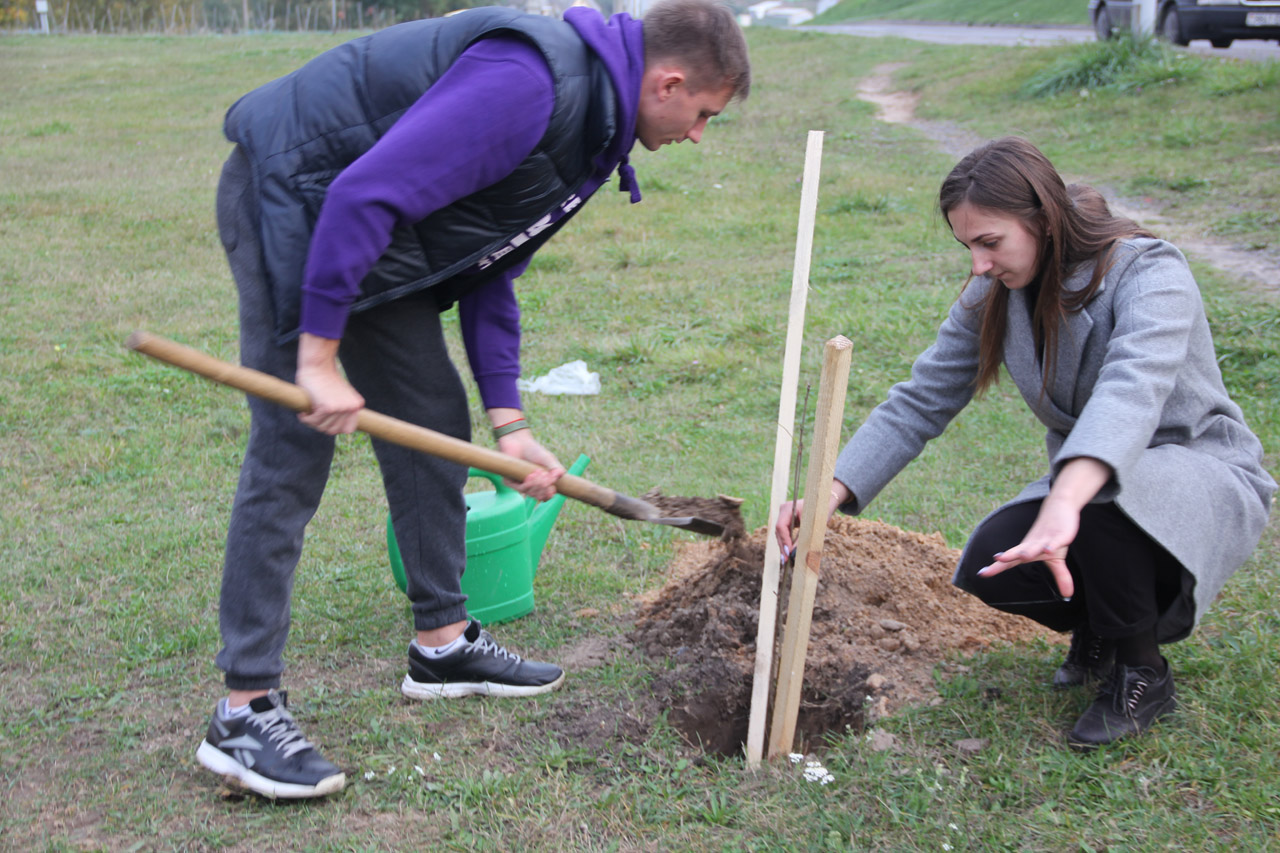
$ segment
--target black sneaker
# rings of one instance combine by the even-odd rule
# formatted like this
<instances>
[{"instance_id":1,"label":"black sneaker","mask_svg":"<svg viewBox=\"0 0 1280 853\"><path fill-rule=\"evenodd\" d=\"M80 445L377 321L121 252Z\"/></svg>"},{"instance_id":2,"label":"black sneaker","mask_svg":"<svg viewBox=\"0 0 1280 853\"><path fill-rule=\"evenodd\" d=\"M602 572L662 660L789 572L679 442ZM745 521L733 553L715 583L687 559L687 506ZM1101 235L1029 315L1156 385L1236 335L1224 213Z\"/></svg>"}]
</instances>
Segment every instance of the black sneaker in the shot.
<instances>
[{"instance_id":1,"label":"black sneaker","mask_svg":"<svg viewBox=\"0 0 1280 853\"><path fill-rule=\"evenodd\" d=\"M546 693L558 688L564 681L564 671L553 664L528 661L498 645L494 638L474 619L467 624L464 635L469 644L440 658L428 658L412 643L409 648L409 670L402 683L402 694L413 699L453 698L474 695L511 696L528 696Z\"/></svg>"},{"instance_id":2,"label":"black sneaker","mask_svg":"<svg viewBox=\"0 0 1280 853\"><path fill-rule=\"evenodd\" d=\"M307 798L324 796L342 789L345 784L345 775L304 738L287 708L287 693L272 690L267 695L252 699L248 715L227 720L215 709L206 737L198 749L197 758L203 766L225 777L229 777L241 786L268 798Z\"/></svg>"},{"instance_id":3,"label":"black sneaker","mask_svg":"<svg viewBox=\"0 0 1280 853\"><path fill-rule=\"evenodd\" d=\"M1066 657L1063 663L1054 674L1052 682L1053 686L1060 689L1080 686L1090 682L1099 681L1107 675L1113 666L1115 651L1115 641L1096 636L1087 625L1082 625L1073 631L1071 643Z\"/></svg>"},{"instance_id":4,"label":"black sneaker","mask_svg":"<svg viewBox=\"0 0 1280 853\"><path fill-rule=\"evenodd\" d=\"M1067 738L1071 746L1081 752L1114 742L1123 737L1143 732L1157 719L1174 711L1177 705L1175 688L1168 662L1164 660L1165 672L1161 674L1151 667L1133 667L1117 664L1093 703L1079 719Z\"/></svg>"}]
</instances>

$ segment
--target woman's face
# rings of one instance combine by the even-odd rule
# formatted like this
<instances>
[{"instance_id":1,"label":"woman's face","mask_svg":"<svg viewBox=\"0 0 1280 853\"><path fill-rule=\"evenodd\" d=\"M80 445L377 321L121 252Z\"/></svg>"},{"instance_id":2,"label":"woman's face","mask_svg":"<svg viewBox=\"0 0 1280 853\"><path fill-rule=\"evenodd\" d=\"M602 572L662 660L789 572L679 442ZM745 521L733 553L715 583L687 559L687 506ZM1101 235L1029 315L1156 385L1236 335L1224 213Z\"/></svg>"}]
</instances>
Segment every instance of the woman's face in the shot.
<instances>
[{"instance_id":1,"label":"woman's face","mask_svg":"<svg viewBox=\"0 0 1280 853\"><path fill-rule=\"evenodd\" d=\"M973 276L988 276L1011 290L1021 289L1033 281L1038 273L1039 238L1016 217L963 202L950 211L947 217L955 238L970 251L972 262Z\"/></svg>"}]
</instances>

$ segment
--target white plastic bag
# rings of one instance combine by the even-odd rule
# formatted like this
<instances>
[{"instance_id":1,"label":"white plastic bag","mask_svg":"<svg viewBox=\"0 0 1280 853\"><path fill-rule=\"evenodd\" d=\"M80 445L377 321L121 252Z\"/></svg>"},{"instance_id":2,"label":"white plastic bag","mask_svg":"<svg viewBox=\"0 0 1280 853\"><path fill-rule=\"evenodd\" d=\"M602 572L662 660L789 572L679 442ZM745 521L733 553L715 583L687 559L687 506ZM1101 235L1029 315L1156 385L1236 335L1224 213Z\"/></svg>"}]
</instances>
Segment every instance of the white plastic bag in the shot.
<instances>
[{"instance_id":1,"label":"white plastic bag","mask_svg":"<svg viewBox=\"0 0 1280 853\"><path fill-rule=\"evenodd\" d=\"M530 381L522 379L517 379L517 386L521 391L534 392L552 395L570 394L577 395L594 395L600 393L601 386L599 374L588 370L585 361L577 360L555 367L546 375L537 377Z\"/></svg>"}]
</instances>

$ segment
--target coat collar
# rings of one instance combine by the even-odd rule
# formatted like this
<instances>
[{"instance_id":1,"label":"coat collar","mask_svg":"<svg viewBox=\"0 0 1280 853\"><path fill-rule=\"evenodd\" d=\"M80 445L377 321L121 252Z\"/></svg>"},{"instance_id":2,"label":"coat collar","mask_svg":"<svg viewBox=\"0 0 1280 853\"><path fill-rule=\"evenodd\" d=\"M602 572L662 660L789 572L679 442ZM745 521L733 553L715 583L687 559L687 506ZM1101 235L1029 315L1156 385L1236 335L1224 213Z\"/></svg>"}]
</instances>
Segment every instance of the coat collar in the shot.
<instances>
[{"instance_id":1,"label":"coat collar","mask_svg":"<svg viewBox=\"0 0 1280 853\"><path fill-rule=\"evenodd\" d=\"M1077 407L1075 396L1077 379L1087 341L1094 322L1087 309L1067 314L1059 335L1054 371L1047 393L1042 393L1043 362L1037 350L1031 323L1026 291L1020 290L1010 291L1008 302L1004 351L1005 364L1011 378L1032 410L1049 427L1065 431L1074 424ZM1083 264L1064 281L1064 291L1077 292L1088 286L1093 270L1093 264ZM1105 280L1099 290L1099 295L1105 286Z\"/></svg>"}]
</instances>

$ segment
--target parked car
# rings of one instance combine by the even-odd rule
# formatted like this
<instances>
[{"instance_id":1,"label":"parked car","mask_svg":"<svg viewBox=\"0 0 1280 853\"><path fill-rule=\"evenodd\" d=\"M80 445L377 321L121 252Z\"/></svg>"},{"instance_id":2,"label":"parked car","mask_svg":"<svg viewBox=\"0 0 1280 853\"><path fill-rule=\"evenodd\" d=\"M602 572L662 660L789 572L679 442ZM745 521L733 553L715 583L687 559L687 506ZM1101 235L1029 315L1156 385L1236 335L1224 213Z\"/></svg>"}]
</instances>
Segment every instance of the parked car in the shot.
<instances>
[{"instance_id":1,"label":"parked car","mask_svg":"<svg viewBox=\"0 0 1280 853\"><path fill-rule=\"evenodd\" d=\"M1186 46L1193 39L1208 39L1214 48L1226 48L1236 39L1280 40L1280 0L1157 0L1155 33L1173 44ZM1100 40L1113 37L1116 32L1128 30L1134 17L1139 14L1139 0L1089 0L1090 16L1095 32Z\"/></svg>"}]
</instances>

